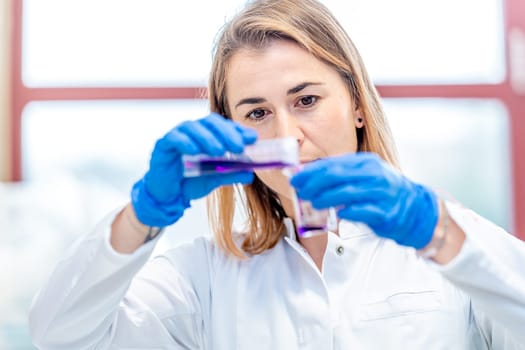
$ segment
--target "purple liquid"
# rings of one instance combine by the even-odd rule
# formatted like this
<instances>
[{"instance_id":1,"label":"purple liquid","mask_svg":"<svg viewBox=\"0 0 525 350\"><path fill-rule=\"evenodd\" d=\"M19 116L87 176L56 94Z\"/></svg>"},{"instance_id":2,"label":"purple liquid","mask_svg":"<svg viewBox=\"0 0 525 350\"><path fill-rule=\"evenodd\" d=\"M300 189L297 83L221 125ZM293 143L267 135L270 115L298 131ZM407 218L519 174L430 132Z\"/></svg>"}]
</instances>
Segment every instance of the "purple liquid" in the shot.
<instances>
[{"instance_id":1,"label":"purple liquid","mask_svg":"<svg viewBox=\"0 0 525 350\"><path fill-rule=\"evenodd\" d=\"M201 174L212 173L220 173L238 171L257 169L264 168L280 168L290 166L293 164L282 162L277 161L269 162L255 162L251 161L229 160L215 160L211 159L209 160L202 160L198 162L194 163L186 163L185 166L189 168L195 169L199 169Z\"/></svg>"},{"instance_id":2,"label":"purple liquid","mask_svg":"<svg viewBox=\"0 0 525 350\"><path fill-rule=\"evenodd\" d=\"M301 236L311 231L327 231L327 230L326 226L299 226L297 230L299 235L301 235Z\"/></svg>"}]
</instances>

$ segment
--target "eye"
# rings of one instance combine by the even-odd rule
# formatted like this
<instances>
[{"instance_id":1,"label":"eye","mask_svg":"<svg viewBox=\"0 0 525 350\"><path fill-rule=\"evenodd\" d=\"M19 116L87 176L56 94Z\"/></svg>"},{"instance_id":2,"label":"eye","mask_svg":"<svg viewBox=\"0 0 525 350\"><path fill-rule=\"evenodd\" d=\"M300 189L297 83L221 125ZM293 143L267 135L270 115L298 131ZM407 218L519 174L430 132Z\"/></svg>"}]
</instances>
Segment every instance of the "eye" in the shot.
<instances>
[{"instance_id":1,"label":"eye","mask_svg":"<svg viewBox=\"0 0 525 350\"><path fill-rule=\"evenodd\" d=\"M248 119L256 121L262 120L266 115L268 113L263 109L260 108L258 109L253 110L246 115L246 119Z\"/></svg>"},{"instance_id":2,"label":"eye","mask_svg":"<svg viewBox=\"0 0 525 350\"><path fill-rule=\"evenodd\" d=\"M316 103L318 99L318 97L317 96L309 95L308 96L304 96L299 99L298 101L298 105L305 107L308 107Z\"/></svg>"}]
</instances>

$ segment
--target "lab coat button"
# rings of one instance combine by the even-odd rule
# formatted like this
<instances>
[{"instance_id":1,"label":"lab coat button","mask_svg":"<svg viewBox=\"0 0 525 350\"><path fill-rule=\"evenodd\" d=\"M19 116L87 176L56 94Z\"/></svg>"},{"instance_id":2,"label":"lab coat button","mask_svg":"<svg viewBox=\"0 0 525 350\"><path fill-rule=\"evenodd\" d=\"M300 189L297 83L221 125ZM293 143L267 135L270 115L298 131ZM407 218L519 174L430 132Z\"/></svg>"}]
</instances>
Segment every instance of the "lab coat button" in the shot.
<instances>
[{"instance_id":1,"label":"lab coat button","mask_svg":"<svg viewBox=\"0 0 525 350\"><path fill-rule=\"evenodd\" d=\"M339 255L343 255L344 251L344 247L342 246L338 246L336 249L336 253Z\"/></svg>"}]
</instances>

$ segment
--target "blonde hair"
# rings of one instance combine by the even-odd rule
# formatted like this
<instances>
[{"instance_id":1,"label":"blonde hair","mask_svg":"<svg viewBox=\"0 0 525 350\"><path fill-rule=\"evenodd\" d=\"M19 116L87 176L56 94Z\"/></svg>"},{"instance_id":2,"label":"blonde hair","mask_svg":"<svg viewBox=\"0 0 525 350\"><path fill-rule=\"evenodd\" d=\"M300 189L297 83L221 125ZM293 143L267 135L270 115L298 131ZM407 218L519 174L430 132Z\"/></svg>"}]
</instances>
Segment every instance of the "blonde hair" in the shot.
<instances>
[{"instance_id":1,"label":"blonde hair","mask_svg":"<svg viewBox=\"0 0 525 350\"><path fill-rule=\"evenodd\" d=\"M358 151L374 152L393 166L398 167L397 155L389 127L382 108L378 94L367 73L359 53L351 40L336 19L325 6L314 0L258 0L248 3L246 7L224 26L218 37L215 48L208 89L211 110L230 118L226 96L226 75L230 58L241 48L264 49L272 40L288 40L294 42L305 49L317 58L335 69L347 84L352 99L360 110L365 121L365 126L357 130ZM232 186L219 188L208 197L208 211L210 223L217 242L222 249L238 257L245 257L245 253L258 254L276 245L283 235L285 214L276 194L256 177L252 184L236 188L240 191L236 195ZM236 198L241 199L248 218L247 232L240 248L235 241L232 232Z\"/></svg>"}]
</instances>

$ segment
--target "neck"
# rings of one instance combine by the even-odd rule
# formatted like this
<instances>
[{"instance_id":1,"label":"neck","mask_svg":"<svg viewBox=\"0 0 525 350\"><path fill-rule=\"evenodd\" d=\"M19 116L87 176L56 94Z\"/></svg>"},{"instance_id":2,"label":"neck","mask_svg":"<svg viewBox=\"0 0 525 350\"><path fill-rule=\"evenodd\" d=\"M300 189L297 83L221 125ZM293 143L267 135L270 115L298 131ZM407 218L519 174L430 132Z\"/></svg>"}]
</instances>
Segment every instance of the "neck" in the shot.
<instances>
[{"instance_id":1,"label":"neck","mask_svg":"<svg viewBox=\"0 0 525 350\"><path fill-rule=\"evenodd\" d=\"M321 234L315 236L304 238L298 236L299 243L303 246L310 256L321 273L322 271L322 264L326 249L328 240L328 234Z\"/></svg>"},{"instance_id":2,"label":"neck","mask_svg":"<svg viewBox=\"0 0 525 350\"><path fill-rule=\"evenodd\" d=\"M322 234L309 237L303 237L299 236L296 231L297 241L300 243L310 256L321 273L322 271L322 264L327 245L328 239L328 234ZM287 216L295 222L295 216L294 203L290 198L282 196L281 195L279 199L284 210Z\"/></svg>"}]
</instances>

